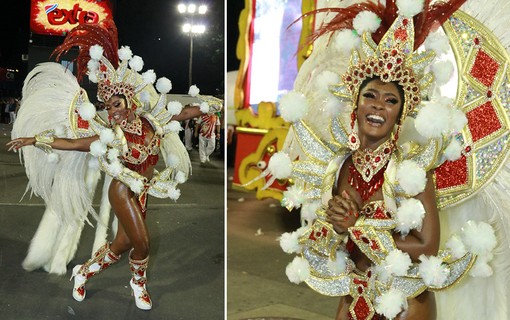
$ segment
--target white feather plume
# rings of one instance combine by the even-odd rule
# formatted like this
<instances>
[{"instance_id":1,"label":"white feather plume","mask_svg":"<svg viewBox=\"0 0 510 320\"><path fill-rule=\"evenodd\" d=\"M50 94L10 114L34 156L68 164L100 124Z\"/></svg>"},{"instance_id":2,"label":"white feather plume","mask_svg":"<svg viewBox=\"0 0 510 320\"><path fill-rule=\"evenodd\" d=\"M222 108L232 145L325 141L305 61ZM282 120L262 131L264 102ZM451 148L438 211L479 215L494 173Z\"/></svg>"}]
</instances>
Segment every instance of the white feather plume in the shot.
<instances>
[{"instance_id":1,"label":"white feather plume","mask_svg":"<svg viewBox=\"0 0 510 320\"><path fill-rule=\"evenodd\" d=\"M381 23L381 19L372 11L361 11L353 20L353 26L357 33L361 35L365 32L374 33L379 27Z\"/></svg>"},{"instance_id":2,"label":"white feather plume","mask_svg":"<svg viewBox=\"0 0 510 320\"><path fill-rule=\"evenodd\" d=\"M333 46L339 51L343 54L350 54L352 50L360 47L361 43L361 39L357 33L353 30L345 29L335 33L333 37Z\"/></svg>"},{"instance_id":3,"label":"white feather plume","mask_svg":"<svg viewBox=\"0 0 510 320\"><path fill-rule=\"evenodd\" d=\"M96 157L99 157L104 155L107 151L107 146L99 140L95 140L97 141L92 142L90 146L90 154L91 154Z\"/></svg>"},{"instance_id":4,"label":"white feather plume","mask_svg":"<svg viewBox=\"0 0 510 320\"><path fill-rule=\"evenodd\" d=\"M110 129L105 129L100 132L100 138L101 142L108 145L110 144L114 141L115 137L115 133Z\"/></svg>"},{"instance_id":5,"label":"white feather plume","mask_svg":"<svg viewBox=\"0 0 510 320\"><path fill-rule=\"evenodd\" d=\"M306 259L299 257L295 257L293 261L287 265L286 270L286 274L289 280L294 283L298 284L304 281L309 278L310 274L310 267L308 262Z\"/></svg>"},{"instance_id":6,"label":"white feather plume","mask_svg":"<svg viewBox=\"0 0 510 320\"><path fill-rule=\"evenodd\" d=\"M431 50L435 52L436 56L439 56L446 53L450 48L448 38L438 32L434 32L429 34L424 43L426 50Z\"/></svg>"}]
</instances>

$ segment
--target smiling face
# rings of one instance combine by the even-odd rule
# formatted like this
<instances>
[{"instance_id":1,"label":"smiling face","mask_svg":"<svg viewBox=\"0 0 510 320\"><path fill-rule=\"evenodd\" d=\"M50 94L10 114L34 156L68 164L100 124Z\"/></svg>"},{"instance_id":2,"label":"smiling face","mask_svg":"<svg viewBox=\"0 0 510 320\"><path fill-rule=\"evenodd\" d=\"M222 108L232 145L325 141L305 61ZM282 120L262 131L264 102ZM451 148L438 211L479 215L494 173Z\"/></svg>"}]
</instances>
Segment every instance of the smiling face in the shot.
<instances>
[{"instance_id":1,"label":"smiling face","mask_svg":"<svg viewBox=\"0 0 510 320\"><path fill-rule=\"evenodd\" d=\"M113 119L114 123L120 124L123 120L128 118L129 112L127 105L126 100L123 96L113 95L104 105L107 111L110 119Z\"/></svg>"},{"instance_id":2,"label":"smiling face","mask_svg":"<svg viewBox=\"0 0 510 320\"><path fill-rule=\"evenodd\" d=\"M357 109L358 132L360 139L362 149L369 148L374 149L384 142L389 139L400 114L403 103L403 96L395 83L387 83L382 81L378 78L370 81L360 90Z\"/></svg>"}]
</instances>

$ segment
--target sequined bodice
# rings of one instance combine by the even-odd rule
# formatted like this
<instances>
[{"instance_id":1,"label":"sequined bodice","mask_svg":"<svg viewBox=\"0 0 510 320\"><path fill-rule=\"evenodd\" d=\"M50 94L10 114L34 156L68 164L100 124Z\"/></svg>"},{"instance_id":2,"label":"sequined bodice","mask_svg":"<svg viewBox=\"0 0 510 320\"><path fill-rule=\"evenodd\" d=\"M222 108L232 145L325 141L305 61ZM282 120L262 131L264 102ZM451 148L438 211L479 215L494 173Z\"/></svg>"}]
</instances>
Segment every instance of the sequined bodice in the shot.
<instances>
[{"instance_id":1,"label":"sequined bodice","mask_svg":"<svg viewBox=\"0 0 510 320\"><path fill-rule=\"evenodd\" d=\"M130 169L142 174L148 167L156 164L159 159L160 141L159 137L155 134L146 146L145 142L147 134L153 130L151 125L146 118L141 118L142 124L142 131L140 135L129 132L124 132L124 135L128 143L128 148L127 152L123 154L122 158L126 166Z\"/></svg>"}]
</instances>

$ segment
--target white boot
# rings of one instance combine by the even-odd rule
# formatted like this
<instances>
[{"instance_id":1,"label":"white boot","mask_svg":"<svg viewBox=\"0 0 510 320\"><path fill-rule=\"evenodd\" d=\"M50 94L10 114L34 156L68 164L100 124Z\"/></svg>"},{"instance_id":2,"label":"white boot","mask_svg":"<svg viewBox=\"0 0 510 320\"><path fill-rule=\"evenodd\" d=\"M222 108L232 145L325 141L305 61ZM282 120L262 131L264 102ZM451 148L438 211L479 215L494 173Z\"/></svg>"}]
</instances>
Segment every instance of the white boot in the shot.
<instances>
[{"instance_id":1,"label":"white boot","mask_svg":"<svg viewBox=\"0 0 510 320\"><path fill-rule=\"evenodd\" d=\"M132 289L132 294L134 295L135 299L136 306L140 309L145 310L150 310L152 307L152 302L150 297L146 289L146 281L147 283L146 272L149 258L148 256L142 260L133 260L130 252L129 259L130 267L132 274L132 278L130 282L130 285Z\"/></svg>"},{"instance_id":2,"label":"white boot","mask_svg":"<svg viewBox=\"0 0 510 320\"><path fill-rule=\"evenodd\" d=\"M116 255L110 250L108 241L107 243L98 249L94 255L94 257L90 259L82 265L76 265L73 269L72 275L70 281L74 278L73 297L76 301L83 301L86 295L85 284L89 278L100 272L119 260L121 257Z\"/></svg>"}]
</instances>

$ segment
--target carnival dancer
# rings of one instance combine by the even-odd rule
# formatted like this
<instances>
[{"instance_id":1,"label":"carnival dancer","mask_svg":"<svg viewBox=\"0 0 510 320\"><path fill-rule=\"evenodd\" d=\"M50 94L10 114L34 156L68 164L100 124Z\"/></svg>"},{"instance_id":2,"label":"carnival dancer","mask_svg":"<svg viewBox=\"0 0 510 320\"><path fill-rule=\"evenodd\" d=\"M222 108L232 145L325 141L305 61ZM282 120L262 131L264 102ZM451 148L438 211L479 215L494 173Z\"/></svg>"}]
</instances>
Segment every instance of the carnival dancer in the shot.
<instances>
[{"instance_id":1,"label":"carnival dancer","mask_svg":"<svg viewBox=\"0 0 510 320\"><path fill-rule=\"evenodd\" d=\"M90 278L119 260L122 254L127 253L132 276L130 283L137 307L144 310L152 309L152 302L146 287L150 247L150 238L146 222L146 202L149 195L176 200L180 194L177 184L185 182L191 169L188 155L176 133L180 130L180 121L218 110L221 106L212 100L197 107L183 109L179 102L167 102L165 94L171 90L171 81L163 77L156 82L155 87L160 93L159 98L152 85L157 79L153 69L139 75L144 61L138 56L133 56L131 50L125 46L118 50L117 31L113 21L108 20L100 24L87 24L78 26L69 33L63 44L55 49L56 58L74 46L79 46L78 65L78 80L87 72L90 80L98 83L97 98L103 102L108 115L106 122L100 117L73 75L57 63L40 64L28 75L24 85L20 112L12 133L13 140L8 143L9 150L22 150L30 186L36 194L41 195L46 203L46 210L23 265L29 271L43 266L48 272L63 273L67 264L74 255L81 229L89 211L99 220L95 247L99 247L88 261L73 268L74 285L72 293L75 300L82 301L86 296L85 284ZM92 209L91 202L99 168L112 178L106 180L99 218ZM108 199L119 223L114 227L115 237L112 242L105 242L109 208L107 203ZM154 170L161 153L168 168L160 172ZM197 87L192 87L189 93L200 98ZM48 156L41 158L43 150ZM87 167L86 158L91 158Z\"/></svg>"},{"instance_id":2,"label":"carnival dancer","mask_svg":"<svg viewBox=\"0 0 510 320\"><path fill-rule=\"evenodd\" d=\"M318 9L315 13L330 13L315 35L314 52L302 66L294 89L280 101L281 116L292 124L283 151L275 153L261 177L266 177L268 186L276 179L291 178L292 184L283 195L282 206L301 209L303 227L292 233L283 234L279 242L285 252L299 254L285 270L290 281L297 283L304 281L313 289L325 295L342 297L335 319L508 319L509 281L506 271L510 266L508 234L509 218L504 209L508 191L507 149L503 140L509 131L507 112L497 101L507 101L508 76L502 76L509 59L494 35L473 18L457 10L465 1L436 2L403 0L380 2L359 2ZM458 56L458 90L469 94L453 95L455 100L441 95L440 88L450 80L453 68L450 62L437 59L449 49L448 38ZM338 49L352 52L350 61L333 64L330 59L338 59ZM443 25L446 34L431 33L431 27ZM342 70L342 77L337 75L333 65ZM480 18L489 19L489 14L480 14ZM486 121L493 114L495 123ZM425 49L418 49L425 40ZM470 300L461 304L462 298Z\"/></svg>"},{"instance_id":3,"label":"carnival dancer","mask_svg":"<svg viewBox=\"0 0 510 320\"><path fill-rule=\"evenodd\" d=\"M205 114L198 118L195 127L195 137L199 136L198 137L199 141L199 155L201 164L204 164L210 161L209 156L214 152L216 145L216 140L220 139L220 122L219 117L215 114Z\"/></svg>"}]
</instances>

